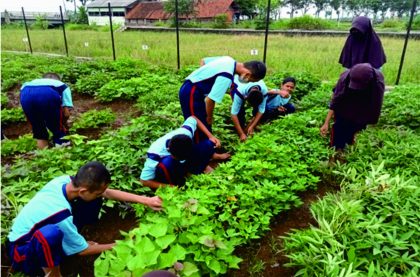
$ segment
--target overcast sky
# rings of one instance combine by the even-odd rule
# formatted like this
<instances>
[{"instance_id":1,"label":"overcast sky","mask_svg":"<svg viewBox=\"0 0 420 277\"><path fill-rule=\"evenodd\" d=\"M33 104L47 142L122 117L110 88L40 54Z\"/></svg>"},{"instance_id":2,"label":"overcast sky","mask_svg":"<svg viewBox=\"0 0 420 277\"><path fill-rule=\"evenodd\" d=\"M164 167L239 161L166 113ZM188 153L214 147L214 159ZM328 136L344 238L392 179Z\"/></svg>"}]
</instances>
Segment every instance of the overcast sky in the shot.
<instances>
[{"instance_id":1,"label":"overcast sky","mask_svg":"<svg viewBox=\"0 0 420 277\"><path fill-rule=\"evenodd\" d=\"M4 13L4 10L13 11L20 11L22 6L24 10L34 12L34 11L47 12L59 12L59 6L61 5L64 11L65 8L69 10L74 10L74 4L70 2L66 2L65 0L0 0L0 10Z\"/></svg>"}]
</instances>

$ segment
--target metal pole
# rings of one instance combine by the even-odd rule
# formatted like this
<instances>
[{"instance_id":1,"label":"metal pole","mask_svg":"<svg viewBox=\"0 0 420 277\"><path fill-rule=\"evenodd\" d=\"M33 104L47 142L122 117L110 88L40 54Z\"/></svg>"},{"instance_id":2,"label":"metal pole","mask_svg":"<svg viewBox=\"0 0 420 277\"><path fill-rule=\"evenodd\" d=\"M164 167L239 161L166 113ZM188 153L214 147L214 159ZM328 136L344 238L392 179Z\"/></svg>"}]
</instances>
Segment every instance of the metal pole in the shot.
<instances>
[{"instance_id":1,"label":"metal pole","mask_svg":"<svg viewBox=\"0 0 420 277\"><path fill-rule=\"evenodd\" d=\"M405 39L403 50L400 62L397 78L396 83L397 86L399 83L401 73L403 64L404 62L405 54L409 37L410 32L414 15L416 8L416 4L417 0L413 0L413 3L410 16L409 22Z\"/></svg>"},{"instance_id":2,"label":"metal pole","mask_svg":"<svg viewBox=\"0 0 420 277\"><path fill-rule=\"evenodd\" d=\"M31 42L29 34L29 32L26 19L24 9L22 6L21 10L22 8L22 12L25 26L27 35L28 42L30 50L31 55L33 53L32 48Z\"/></svg>"},{"instance_id":3,"label":"metal pole","mask_svg":"<svg viewBox=\"0 0 420 277\"><path fill-rule=\"evenodd\" d=\"M271 0L268 0L268 5L267 9L266 22L265 36L264 49L263 62L266 63L266 56L267 48L268 38L268 34L270 19L270 12Z\"/></svg>"},{"instance_id":4,"label":"metal pole","mask_svg":"<svg viewBox=\"0 0 420 277\"><path fill-rule=\"evenodd\" d=\"M175 0L175 18L176 30L176 34L177 52L177 68L179 71L180 67L180 58L179 41L179 30L178 13L178 0Z\"/></svg>"},{"instance_id":5,"label":"metal pole","mask_svg":"<svg viewBox=\"0 0 420 277\"><path fill-rule=\"evenodd\" d=\"M66 36L65 30L65 26L62 10L62 6L60 6L60 11L62 26L63 33L64 37L64 41L65 45L66 55L69 56L68 51L68 46Z\"/></svg>"},{"instance_id":6,"label":"metal pole","mask_svg":"<svg viewBox=\"0 0 420 277\"><path fill-rule=\"evenodd\" d=\"M113 59L114 61L116 60L115 49L114 38L113 33L112 18L112 14L110 2L108 2L109 19L110 21L110 28L112 44L113 55Z\"/></svg>"}]
</instances>

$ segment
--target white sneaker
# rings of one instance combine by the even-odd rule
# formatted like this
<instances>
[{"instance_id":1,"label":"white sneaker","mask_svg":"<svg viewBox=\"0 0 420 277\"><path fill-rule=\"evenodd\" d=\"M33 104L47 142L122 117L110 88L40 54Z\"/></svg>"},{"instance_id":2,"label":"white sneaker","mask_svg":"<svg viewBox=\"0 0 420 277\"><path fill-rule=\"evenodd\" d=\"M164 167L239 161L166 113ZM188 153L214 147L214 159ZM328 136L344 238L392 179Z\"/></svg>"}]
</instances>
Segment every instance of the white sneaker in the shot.
<instances>
[{"instance_id":1,"label":"white sneaker","mask_svg":"<svg viewBox=\"0 0 420 277\"><path fill-rule=\"evenodd\" d=\"M69 142L64 142L61 144L57 144L56 142L55 147L61 148L59 147L67 147L71 145L71 144L70 140Z\"/></svg>"}]
</instances>

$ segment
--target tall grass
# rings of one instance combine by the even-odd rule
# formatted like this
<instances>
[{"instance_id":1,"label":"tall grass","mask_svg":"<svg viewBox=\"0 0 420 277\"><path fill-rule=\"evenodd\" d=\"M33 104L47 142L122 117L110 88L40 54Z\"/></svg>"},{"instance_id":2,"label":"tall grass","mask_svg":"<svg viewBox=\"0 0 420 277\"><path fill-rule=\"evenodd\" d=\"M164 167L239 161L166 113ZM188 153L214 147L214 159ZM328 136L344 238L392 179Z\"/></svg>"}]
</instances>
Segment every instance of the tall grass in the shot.
<instances>
[{"instance_id":1,"label":"tall grass","mask_svg":"<svg viewBox=\"0 0 420 277\"><path fill-rule=\"evenodd\" d=\"M270 72L277 71L308 71L313 73L324 80L336 80L343 69L337 62L346 37L309 37L303 36L289 37L281 35L270 35L268 40L267 63ZM195 34L182 32L180 38L181 67L193 64L197 65L202 57L217 55L229 55L240 61L255 59L263 60L264 36L260 35ZM176 67L176 40L175 33L163 32L154 32L129 31L114 33L117 58L127 56L148 61L154 64ZM112 53L110 33L93 31L67 30L67 37L70 55L103 58L112 58ZM30 30L33 51L64 54L64 40L61 30ZM387 84L394 84L396 77L404 41L400 39L390 38L381 38L388 60L382 69ZM420 40L409 40L406 56L400 83L410 82L419 83L420 69L420 56L416 50L420 48ZM11 50L28 51L27 43L22 40L26 35L24 29L2 29L2 50ZM258 56L251 56L250 49L259 49ZM149 50L143 50L141 45L147 45ZM87 41L88 46L84 46Z\"/></svg>"}]
</instances>

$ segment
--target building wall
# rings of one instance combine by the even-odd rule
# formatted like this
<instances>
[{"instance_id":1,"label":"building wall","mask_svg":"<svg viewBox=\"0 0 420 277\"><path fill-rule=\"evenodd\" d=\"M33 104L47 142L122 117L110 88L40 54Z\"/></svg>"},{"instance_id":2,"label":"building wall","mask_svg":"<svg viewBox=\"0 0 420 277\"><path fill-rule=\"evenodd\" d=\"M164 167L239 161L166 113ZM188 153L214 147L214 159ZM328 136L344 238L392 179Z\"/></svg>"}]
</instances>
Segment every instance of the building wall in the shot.
<instances>
[{"instance_id":1,"label":"building wall","mask_svg":"<svg viewBox=\"0 0 420 277\"><path fill-rule=\"evenodd\" d=\"M107 16L88 16L89 23L90 25L94 23L100 26L109 25L109 17ZM125 21L125 18L120 16L119 17L113 16L112 19L113 24L117 24L124 25Z\"/></svg>"},{"instance_id":2,"label":"building wall","mask_svg":"<svg viewBox=\"0 0 420 277\"><path fill-rule=\"evenodd\" d=\"M91 24L95 23L95 24L100 26L109 25L109 12L108 8L88 8L88 16L89 24ZM122 7L117 7L115 8L111 8L111 10L113 14L112 18L113 24L119 24L124 25L125 19L126 9Z\"/></svg>"}]
</instances>

